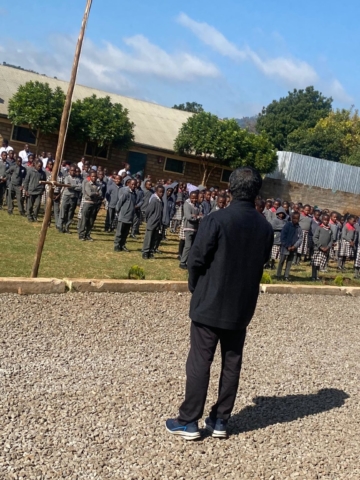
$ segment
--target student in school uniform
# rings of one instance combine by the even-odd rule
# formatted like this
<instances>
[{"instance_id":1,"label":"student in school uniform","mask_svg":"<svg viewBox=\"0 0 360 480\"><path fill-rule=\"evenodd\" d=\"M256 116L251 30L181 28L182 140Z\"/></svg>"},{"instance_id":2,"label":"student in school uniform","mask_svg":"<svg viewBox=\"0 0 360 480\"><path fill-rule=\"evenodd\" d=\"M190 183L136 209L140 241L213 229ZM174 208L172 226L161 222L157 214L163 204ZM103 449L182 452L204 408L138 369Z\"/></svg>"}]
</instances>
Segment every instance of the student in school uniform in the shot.
<instances>
[{"instance_id":1,"label":"student in school uniform","mask_svg":"<svg viewBox=\"0 0 360 480\"><path fill-rule=\"evenodd\" d=\"M23 183L23 187L27 198L27 217L29 222L36 222L37 220L41 202L41 198L43 194L45 189L45 185L39 182L46 182L46 175L42 167L43 165L41 160L37 160L32 168L28 168L25 179Z\"/></svg>"},{"instance_id":2,"label":"student in school uniform","mask_svg":"<svg viewBox=\"0 0 360 480\"><path fill-rule=\"evenodd\" d=\"M265 205L265 201L263 199L259 198L255 200L255 208L257 212L264 216Z\"/></svg>"},{"instance_id":3,"label":"student in school uniform","mask_svg":"<svg viewBox=\"0 0 360 480\"><path fill-rule=\"evenodd\" d=\"M7 180L7 173L9 166L8 162L7 161L8 154L6 150L3 150L0 157L0 210L2 210L6 190Z\"/></svg>"},{"instance_id":4,"label":"student in school uniform","mask_svg":"<svg viewBox=\"0 0 360 480\"><path fill-rule=\"evenodd\" d=\"M198 192L192 192L190 195L190 202L185 202L184 207L184 226L185 242L179 266L182 269L187 269L187 262L191 247L196 237L200 219L201 218L200 211L198 204Z\"/></svg>"},{"instance_id":5,"label":"student in school uniform","mask_svg":"<svg viewBox=\"0 0 360 480\"><path fill-rule=\"evenodd\" d=\"M110 183L110 180L107 185L106 198L108 205L105 223L105 231L110 233L114 231L115 227L116 207L119 195L119 191L122 187L121 182L121 178L117 173Z\"/></svg>"},{"instance_id":6,"label":"student in school uniform","mask_svg":"<svg viewBox=\"0 0 360 480\"><path fill-rule=\"evenodd\" d=\"M145 211L146 231L143 245L142 254L142 259L149 259L153 257L153 255L157 241L157 239L160 234L163 212L164 205L162 200L165 190L163 186L157 186L151 200L147 206Z\"/></svg>"},{"instance_id":7,"label":"student in school uniform","mask_svg":"<svg viewBox=\"0 0 360 480\"><path fill-rule=\"evenodd\" d=\"M8 207L8 212L10 216L13 212L14 205L13 200L16 196L17 205L19 212L21 216L25 216L24 205L24 197L22 196L23 184L24 180L26 176L26 168L22 165L22 161L21 157L18 157L14 165L10 166L8 171L9 177Z\"/></svg>"},{"instance_id":8,"label":"student in school uniform","mask_svg":"<svg viewBox=\"0 0 360 480\"><path fill-rule=\"evenodd\" d=\"M132 228L130 236L131 238L136 239L136 235L140 235L141 215L141 209L144 202L144 192L141 187L141 180L137 180L135 192L136 195L135 212Z\"/></svg>"},{"instance_id":9,"label":"student in school uniform","mask_svg":"<svg viewBox=\"0 0 360 480\"><path fill-rule=\"evenodd\" d=\"M59 222L57 228L60 233L65 233L70 234L70 226L73 220L74 215L76 207L78 203L82 189L82 177L76 175L76 167L73 163L69 170L69 174L64 179L64 183L71 186L64 189L61 199L60 214Z\"/></svg>"},{"instance_id":10,"label":"student in school uniform","mask_svg":"<svg viewBox=\"0 0 360 480\"><path fill-rule=\"evenodd\" d=\"M355 247L355 253L354 272L354 278L356 279L360 278L360 218L357 218L355 225L356 234Z\"/></svg>"},{"instance_id":11,"label":"student in school uniform","mask_svg":"<svg viewBox=\"0 0 360 480\"><path fill-rule=\"evenodd\" d=\"M183 206L185 198L185 196L183 192L181 187L180 186L177 195L176 193L175 209L175 213L172 219L172 228L171 232L176 233L178 229L182 222L183 216Z\"/></svg>"},{"instance_id":12,"label":"student in school uniform","mask_svg":"<svg viewBox=\"0 0 360 480\"><path fill-rule=\"evenodd\" d=\"M60 217L60 205L61 199L62 187L56 186L53 192L54 193L53 198L53 207L55 226L59 225ZM48 160L46 169L47 179L49 182L51 179L52 173L54 165L54 160ZM60 184L64 184L64 177L60 169L58 173L56 181ZM46 192L48 192L48 185L46 185Z\"/></svg>"},{"instance_id":13,"label":"student in school uniform","mask_svg":"<svg viewBox=\"0 0 360 480\"><path fill-rule=\"evenodd\" d=\"M332 231L329 225L330 218L328 214L324 214L322 217L322 223L318 225L315 232L313 236L314 248L314 252L312 260L312 281L319 281L318 274L319 270L324 270L327 264L330 251L333 244L333 238Z\"/></svg>"},{"instance_id":14,"label":"student in school uniform","mask_svg":"<svg viewBox=\"0 0 360 480\"><path fill-rule=\"evenodd\" d=\"M280 280L284 264L286 263L285 270L285 275L284 277L285 281L290 281L289 276L295 253L301 244L302 240L302 233L301 228L299 224L299 220L300 214L294 211L291 216L291 221L287 222L284 226L281 232L281 237L280 260L278 266L276 278Z\"/></svg>"},{"instance_id":15,"label":"student in school uniform","mask_svg":"<svg viewBox=\"0 0 360 480\"><path fill-rule=\"evenodd\" d=\"M116 206L116 210L118 217L118 222L114 242L114 251L118 252L122 251L129 252L126 246L126 241L129 234L135 213L136 195L135 191L136 185L136 180L130 178L129 176L125 181L125 187L121 188Z\"/></svg>"},{"instance_id":16,"label":"student in school uniform","mask_svg":"<svg viewBox=\"0 0 360 480\"><path fill-rule=\"evenodd\" d=\"M318 228L322 223L322 212L318 207L314 207L313 212L311 215L312 216L312 220L310 232L309 232L311 236L311 245L309 249L309 256L310 262L312 265L312 262L311 262L315 249L313 242L313 237ZM321 270L324 270L326 267L326 265L321 267Z\"/></svg>"},{"instance_id":17,"label":"student in school uniform","mask_svg":"<svg viewBox=\"0 0 360 480\"><path fill-rule=\"evenodd\" d=\"M287 222L286 218L287 218L286 210L282 207L279 207L276 213L274 218L272 219L271 224L273 228L274 234L274 241L271 253L270 265L270 269L275 269L275 261L280 258L281 240L281 233L284 227Z\"/></svg>"},{"instance_id":18,"label":"student in school uniform","mask_svg":"<svg viewBox=\"0 0 360 480\"><path fill-rule=\"evenodd\" d=\"M103 198L103 186L97 179L97 173L93 170L90 174L90 180L85 182L83 191L84 201L81 220L80 225L78 230L79 236L79 240L84 241L93 241L92 237L90 236L96 217L98 210Z\"/></svg>"},{"instance_id":19,"label":"student in school uniform","mask_svg":"<svg viewBox=\"0 0 360 480\"><path fill-rule=\"evenodd\" d=\"M226 207L226 196L222 195L218 195L217 199L216 204L212 209L210 213L220 210Z\"/></svg>"},{"instance_id":20,"label":"student in school uniform","mask_svg":"<svg viewBox=\"0 0 360 480\"><path fill-rule=\"evenodd\" d=\"M299 265L301 260L301 256L304 255L304 262L307 258L309 256L310 250L312 246L312 235L311 228L313 219L310 214L311 209L310 205L306 204L300 214L300 218L299 222L302 232L302 239L301 243L299 247L295 253L294 264Z\"/></svg>"},{"instance_id":21,"label":"student in school uniform","mask_svg":"<svg viewBox=\"0 0 360 480\"><path fill-rule=\"evenodd\" d=\"M355 222L355 216L351 214L348 218L346 223L344 223L341 234L341 238L339 254L338 267L339 270L345 270L345 264L347 258L352 259L354 258L354 248L355 244L356 230L354 226Z\"/></svg>"},{"instance_id":22,"label":"student in school uniform","mask_svg":"<svg viewBox=\"0 0 360 480\"><path fill-rule=\"evenodd\" d=\"M163 211L162 228L162 239L166 239L166 232L169 227L173 217L175 213L175 200L174 195L177 195L178 182L172 182L174 183L164 185L165 190L163 198L164 207ZM156 250L158 250L158 243Z\"/></svg>"},{"instance_id":23,"label":"student in school uniform","mask_svg":"<svg viewBox=\"0 0 360 480\"><path fill-rule=\"evenodd\" d=\"M204 216L206 216L210 214L212 209L211 202L211 191L209 190L205 190L204 195L204 199L201 204L200 206L201 214Z\"/></svg>"},{"instance_id":24,"label":"student in school uniform","mask_svg":"<svg viewBox=\"0 0 360 480\"><path fill-rule=\"evenodd\" d=\"M330 257L335 260L338 261L339 244L339 238L340 230L337 212L333 211L330 215L330 220L329 225L332 231L333 239L333 245L330 252Z\"/></svg>"}]
</instances>

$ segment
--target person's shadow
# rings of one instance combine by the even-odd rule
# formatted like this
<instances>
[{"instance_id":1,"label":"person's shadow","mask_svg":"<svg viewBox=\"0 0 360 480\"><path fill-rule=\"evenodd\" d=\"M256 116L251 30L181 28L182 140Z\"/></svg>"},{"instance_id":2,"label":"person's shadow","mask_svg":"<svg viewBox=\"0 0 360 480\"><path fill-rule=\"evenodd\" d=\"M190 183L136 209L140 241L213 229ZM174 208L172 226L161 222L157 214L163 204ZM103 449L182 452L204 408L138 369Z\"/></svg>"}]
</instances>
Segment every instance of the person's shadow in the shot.
<instances>
[{"instance_id":1,"label":"person's shadow","mask_svg":"<svg viewBox=\"0 0 360 480\"><path fill-rule=\"evenodd\" d=\"M254 405L246 407L238 413L233 415L229 421L228 428L230 435L237 435L246 432L261 429L274 424L289 422L308 416L318 414L336 408L343 406L349 395L342 390L331 388L325 388L315 394L295 395L289 395L281 397L256 397L253 399Z\"/></svg>"}]
</instances>

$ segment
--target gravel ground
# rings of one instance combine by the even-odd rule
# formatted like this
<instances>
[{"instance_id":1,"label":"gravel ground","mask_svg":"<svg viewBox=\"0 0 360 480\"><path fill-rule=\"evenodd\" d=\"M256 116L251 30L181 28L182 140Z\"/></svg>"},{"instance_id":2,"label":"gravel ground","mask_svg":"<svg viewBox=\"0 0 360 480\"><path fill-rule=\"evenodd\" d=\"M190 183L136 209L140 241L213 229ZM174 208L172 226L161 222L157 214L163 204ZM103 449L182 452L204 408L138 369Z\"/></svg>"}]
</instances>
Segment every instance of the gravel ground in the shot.
<instances>
[{"instance_id":1,"label":"gravel ground","mask_svg":"<svg viewBox=\"0 0 360 480\"><path fill-rule=\"evenodd\" d=\"M164 428L165 418L176 415L184 393L185 365L189 342L188 295L162 293L156 294L68 294L61 296L31 296L1 295L0 383L1 389L0 422L0 479L225 479L360 479L359 326L360 298L262 295L247 337L240 389L230 425L230 437L226 440L215 440L204 433L201 441L189 442L169 435ZM207 407L215 400L220 360L218 354L214 363Z\"/></svg>"}]
</instances>

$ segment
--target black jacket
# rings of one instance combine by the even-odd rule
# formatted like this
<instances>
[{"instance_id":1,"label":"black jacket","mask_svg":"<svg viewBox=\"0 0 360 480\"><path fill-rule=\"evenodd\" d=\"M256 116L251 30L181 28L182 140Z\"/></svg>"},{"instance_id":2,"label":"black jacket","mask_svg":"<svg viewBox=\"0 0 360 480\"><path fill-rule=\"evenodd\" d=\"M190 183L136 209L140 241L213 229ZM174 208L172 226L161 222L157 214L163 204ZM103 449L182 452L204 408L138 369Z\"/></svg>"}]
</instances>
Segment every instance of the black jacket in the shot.
<instances>
[{"instance_id":1,"label":"black jacket","mask_svg":"<svg viewBox=\"0 0 360 480\"><path fill-rule=\"evenodd\" d=\"M258 214L252 202L233 200L229 206L203 218L189 256L188 262L189 278L189 289L193 294L190 305L190 318L194 321L210 326L230 330L237 330L245 328L249 323L254 313L259 292L259 287L264 265L269 259L273 241L273 229L263 216Z\"/></svg>"}]
</instances>

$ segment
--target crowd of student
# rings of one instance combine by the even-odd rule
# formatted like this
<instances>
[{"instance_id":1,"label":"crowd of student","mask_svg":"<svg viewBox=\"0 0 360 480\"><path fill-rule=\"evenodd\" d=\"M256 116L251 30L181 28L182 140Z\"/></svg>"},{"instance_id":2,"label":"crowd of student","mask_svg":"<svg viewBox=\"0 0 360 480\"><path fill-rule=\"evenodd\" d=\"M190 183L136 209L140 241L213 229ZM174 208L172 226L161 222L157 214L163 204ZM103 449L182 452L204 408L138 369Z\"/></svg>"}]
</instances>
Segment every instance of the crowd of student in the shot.
<instances>
[{"instance_id":1,"label":"crowd of student","mask_svg":"<svg viewBox=\"0 0 360 480\"><path fill-rule=\"evenodd\" d=\"M130 165L124 164L122 170L109 173L107 168L92 166L84 157L77 165L63 161L54 187L45 183L50 181L54 164L51 152L36 156L30 152L28 144L17 155L5 139L0 152L0 210L5 198L9 215L13 213L14 205L13 201L15 197L20 215L27 216L29 222L37 221L41 205L45 203L49 188L54 188L53 216L58 233L71 234L71 228L77 207L77 230L79 241L92 241L91 232L101 206L106 209L104 231L114 234L114 252L127 252L126 242L129 236L136 239L141 224L146 223L142 254L143 259L149 259L160 253L159 247L168 230L172 233L179 233L179 267L186 270L188 256L202 218L217 210L226 208L231 201L231 194L216 187L209 188L163 179L154 182L150 176L143 180L141 172L131 176ZM344 217L335 212L305 205L258 198L254 206L272 225L274 232L274 243L271 256L265 268L274 269L277 260L277 278L281 278L285 266L284 280L289 281L291 266L307 260L312 264L312 280L318 280L318 271L326 271L330 259L336 260L338 270L344 270L346 260L354 260L355 277L360 278L359 218L349 215Z\"/></svg>"}]
</instances>

